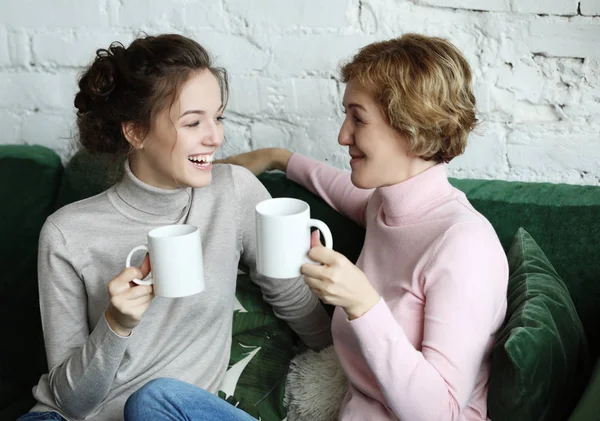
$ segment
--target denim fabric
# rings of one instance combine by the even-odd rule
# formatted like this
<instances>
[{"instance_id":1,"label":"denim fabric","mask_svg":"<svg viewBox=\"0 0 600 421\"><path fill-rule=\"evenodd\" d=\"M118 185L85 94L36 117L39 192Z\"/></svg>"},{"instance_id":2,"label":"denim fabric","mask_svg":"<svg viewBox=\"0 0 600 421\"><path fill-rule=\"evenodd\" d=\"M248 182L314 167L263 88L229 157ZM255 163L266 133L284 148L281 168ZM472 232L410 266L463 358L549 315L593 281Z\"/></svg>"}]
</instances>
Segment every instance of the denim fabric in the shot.
<instances>
[{"instance_id":1,"label":"denim fabric","mask_svg":"<svg viewBox=\"0 0 600 421\"><path fill-rule=\"evenodd\" d=\"M125 421L212 421L216 420L223 421L257 421L246 413L207 391L191 384L173 379L161 378L150 381L127 399L124 413Z\"/></svg>"},{"instance_id":2,"label":"denim fabric","mask_svg":"<svg viewBox=\"0 0 600 421\"><path fill-rule=\"evenodd\" d=\"M59 421L66 421L64 417L59 414L55 412L30 412L18 418L17 421L40 421L44 420Z\"/></svg>"}]
</instances>

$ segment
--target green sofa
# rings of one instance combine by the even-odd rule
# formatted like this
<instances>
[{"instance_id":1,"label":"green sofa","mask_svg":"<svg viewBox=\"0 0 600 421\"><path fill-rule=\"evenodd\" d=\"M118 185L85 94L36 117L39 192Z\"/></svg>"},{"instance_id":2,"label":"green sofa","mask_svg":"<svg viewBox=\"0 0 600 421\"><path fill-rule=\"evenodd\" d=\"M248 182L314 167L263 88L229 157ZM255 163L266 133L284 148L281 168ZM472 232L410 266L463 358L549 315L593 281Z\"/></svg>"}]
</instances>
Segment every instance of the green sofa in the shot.
<instances>
[{"instance_id":1,"label":"green sofa","mask_svg":"<svg viewBox=\"0 0 600 421\"><path fill-rule=\"evenodd\" d=\"M3 321L2 345L0 349L0 420L13 420L33 405L31 390L41 374L47 371L38 307L36 264L39 231L47 216L59 207L102 191L119 177L119 162L78 152L65 166L53 151L40 146L0 145L0 224L3 240L0 244L0 314ZM596 363L600 350L600 225L600 187L515 182L451 179L454 185L466 193L472 204L492 222L505 249L509 248L518 228L523 227L534 237L567 286L584 328L591 360L586 371L585 388L569 384L560 385L565 392L577 389L576 398L568 404L571 421L600 419L600 370ZM231 367L250 355L249 348L259 352L260 356L249 363L237 381L234 394L220 392L222 397L265 420L280 420L286 416L282 408L287 362L304 348L285 325L278 321L260 297L260 292L244 275L240 275L236 294L243 311L235 312ZM258 177L274 197L285 196L298 197L310 203L312 216L326 222L332 230L336 249L354 261L359 255L364 235L364 230L334 211L318 198L278 173L267 173Z\"/></svg>"}]
</instances>

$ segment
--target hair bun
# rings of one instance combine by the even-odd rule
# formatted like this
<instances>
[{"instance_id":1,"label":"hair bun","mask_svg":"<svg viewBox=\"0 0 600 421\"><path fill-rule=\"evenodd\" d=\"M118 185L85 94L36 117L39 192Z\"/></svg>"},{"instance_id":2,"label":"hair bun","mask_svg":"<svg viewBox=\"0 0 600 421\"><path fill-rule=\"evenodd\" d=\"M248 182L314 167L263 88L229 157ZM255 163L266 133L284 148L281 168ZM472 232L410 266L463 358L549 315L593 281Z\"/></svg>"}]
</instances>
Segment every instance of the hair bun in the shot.
<instances>
[{"instance_id":1,"label":"hair bun","mask_svg":"<svg viewBox=\"0 0 600 421\"><path fill-rule=\"evenodd\" d=\"M112 44L108 49L99 49L96 53L96 58L88 70L81 78L79 82L79 87L80 91L76 94L74 104L80 113L84 113L92 110L96 107L107 103L108 99L115 88L117 82L119 69L119 63L126 51L122 44L117 42Z\"/></svg>"}]
</instances>

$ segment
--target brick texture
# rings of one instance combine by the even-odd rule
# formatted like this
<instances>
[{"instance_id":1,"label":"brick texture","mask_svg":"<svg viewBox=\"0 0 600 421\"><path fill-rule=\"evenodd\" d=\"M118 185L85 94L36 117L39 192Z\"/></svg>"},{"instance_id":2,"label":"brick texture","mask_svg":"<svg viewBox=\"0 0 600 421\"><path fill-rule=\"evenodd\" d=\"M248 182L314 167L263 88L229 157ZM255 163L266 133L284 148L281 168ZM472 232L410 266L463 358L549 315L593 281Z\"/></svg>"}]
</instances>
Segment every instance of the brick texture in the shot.
<instances>
[{"instance_id":1,"label":"brick texture","mask_svg":"<svg viewBox=\"0 0 600 421\"><path fill-rule=\"evenodd\" d=\"M329 162L342 168L348 168L347 152L337 144L337 133L342 120L341 103L344 86L339 82L338 67L365 44L413 31L448 38L464 52L472 67L481 126L470 137L466 153L450 163L451 176L561 182L600 185L600 0L306 0L302 1L282 0L86 0L1 0L0 11L0 143L37 143L49 146L66 158L71 154L74 119L73 96L76 91L77 76L93 58L96 50L118 40L126 45L142 31L150 34L177 32L194 38L209 49L218 64L227 68L231 77L231 96L225 124L226 137L221 156L267 146L285 146Z\"/></svg>"}]
</instances>

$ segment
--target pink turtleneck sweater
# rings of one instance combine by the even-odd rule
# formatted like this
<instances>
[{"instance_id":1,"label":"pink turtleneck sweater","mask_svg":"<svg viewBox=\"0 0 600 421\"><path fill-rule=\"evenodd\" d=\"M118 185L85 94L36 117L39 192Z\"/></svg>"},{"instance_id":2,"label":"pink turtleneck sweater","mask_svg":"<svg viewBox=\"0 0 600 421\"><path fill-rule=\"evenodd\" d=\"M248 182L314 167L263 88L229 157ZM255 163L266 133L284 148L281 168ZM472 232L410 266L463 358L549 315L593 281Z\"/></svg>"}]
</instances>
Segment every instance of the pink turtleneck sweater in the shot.
<instances>
[{"instance_id":1,"label":"pink turtleneck sweater","mask_svg":"<svg viewBox=\"0 0 600 421\"><path fill-rule=\"evenodd\" d=\"M340 420L466 421L487 419L487 395L491 351L495 334L505 318L508 266L504 251L491 224L471 206L464 194L449 184L445 164L439 164L402 183L370 190L357 189L350 181L350 174L295 153L288 164L287 177L322 197L329 205L366 228L366 238L357 264L383 299L359 319L349 321L342 308L336 308L331 324L335 348L350 385L341 407Z\"/></svg>"}]
</instances>

